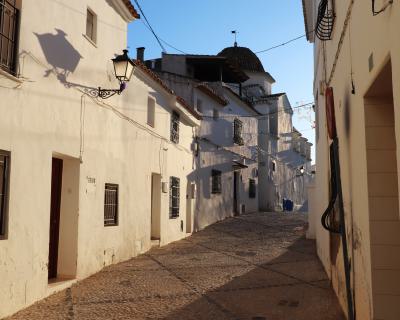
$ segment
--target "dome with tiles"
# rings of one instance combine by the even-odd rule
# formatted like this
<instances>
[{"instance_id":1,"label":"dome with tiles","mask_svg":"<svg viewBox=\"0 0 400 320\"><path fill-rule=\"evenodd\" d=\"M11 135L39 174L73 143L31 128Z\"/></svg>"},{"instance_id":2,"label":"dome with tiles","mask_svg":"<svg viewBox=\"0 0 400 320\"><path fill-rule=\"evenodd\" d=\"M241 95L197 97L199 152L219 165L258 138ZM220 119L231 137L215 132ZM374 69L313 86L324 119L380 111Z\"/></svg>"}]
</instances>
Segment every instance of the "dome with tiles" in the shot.
<instances>
[{"instance_id":1,"label":"dome with tiles","mask_svg":"<svg viewBox=\"0 0 400 320\"><path fill-rule=\"evenodd\" d=\"M244 47L234 46L232 47L228 47L222 50L217 56L222 56L228 58L229 61L241 69L254 72L265 72L264 68L261 62L254 52L249 49L250 48Z\"/></svg>"}]
</instances>

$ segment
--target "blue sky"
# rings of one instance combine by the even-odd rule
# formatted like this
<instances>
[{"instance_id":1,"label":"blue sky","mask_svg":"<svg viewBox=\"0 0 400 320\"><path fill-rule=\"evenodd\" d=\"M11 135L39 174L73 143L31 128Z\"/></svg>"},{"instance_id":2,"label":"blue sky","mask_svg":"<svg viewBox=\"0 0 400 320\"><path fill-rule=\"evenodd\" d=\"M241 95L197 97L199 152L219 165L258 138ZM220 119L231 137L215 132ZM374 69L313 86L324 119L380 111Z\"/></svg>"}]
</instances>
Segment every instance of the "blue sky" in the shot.
<instances>
[{"instance_id":1,"label":"blue sky","mask_svg":"<svg viewBox=\"0 0 400 320\"><path fill-rule=\"evenodd\" d=\"M216 54L226 47L233 45L234 40L231 30L238 30L238 44L249 48L255 52L263 50L301 35L305 33L302 11L301 0L138 0L145 14L159 37L175 47L187 53L200 54ZM258 55L265 68L276 79L276 83L273 87L273 92L287 92L293 107L297 105L313 101L312 85L313 81L313 53L312 46L303 38L283 47ZM145 59L161 57L161 49L154 37L144 25L143 21L137 20L129 25L128 44L132 56L135 56L135 47L146 46ZM311 127L314 115L311 109L296 109L294 116L294 125L314 144L314 131ZM168 53L178 53L177 51L165 45Z\"/></svg>"}]
</instances>

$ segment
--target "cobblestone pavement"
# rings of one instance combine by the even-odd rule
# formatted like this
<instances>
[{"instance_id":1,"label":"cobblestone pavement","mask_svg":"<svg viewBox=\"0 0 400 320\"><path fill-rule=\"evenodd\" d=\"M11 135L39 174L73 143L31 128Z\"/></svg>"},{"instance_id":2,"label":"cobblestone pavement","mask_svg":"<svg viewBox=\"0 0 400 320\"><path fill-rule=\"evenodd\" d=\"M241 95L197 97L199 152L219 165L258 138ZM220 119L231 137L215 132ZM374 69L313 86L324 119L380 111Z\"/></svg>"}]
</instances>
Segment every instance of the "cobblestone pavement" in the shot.
<instances>
[{"instance_id":1,"label":"cobblestone pavement","mask_svg":"<svg viewBox=\"0 0 400 320\"><path fill-rule=\"evenodd\" d=\"M337 301L324 271L315 253L315 242L305 239L306 215L298 214L256 213L229 219L211 226L186 239L161 248L154 249L143 255L120 264L111 266L66 290L52 296L13 316L8 320L57 319L195 319L304 320L317 320L344 319Z\"/></svg>"}]
</instances>

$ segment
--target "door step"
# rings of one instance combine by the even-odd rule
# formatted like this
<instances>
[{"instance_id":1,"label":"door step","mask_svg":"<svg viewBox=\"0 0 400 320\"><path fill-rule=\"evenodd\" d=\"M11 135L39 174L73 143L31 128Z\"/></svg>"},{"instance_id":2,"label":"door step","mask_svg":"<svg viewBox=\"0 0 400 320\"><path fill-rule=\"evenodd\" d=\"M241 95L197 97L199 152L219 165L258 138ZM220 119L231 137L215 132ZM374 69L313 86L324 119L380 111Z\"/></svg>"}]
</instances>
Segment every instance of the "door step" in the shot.
<instances>
[{"instance_id":1,"label":"door step","mask_svg":"<svg viewBox=\"0 0 400 320\"><path fill-rule=\"evenodd\" d=\"M160 247L160 240L158 239L152 239L151 241L151 245L152 249L154 247Z\"/></svg>"}]
</instances>

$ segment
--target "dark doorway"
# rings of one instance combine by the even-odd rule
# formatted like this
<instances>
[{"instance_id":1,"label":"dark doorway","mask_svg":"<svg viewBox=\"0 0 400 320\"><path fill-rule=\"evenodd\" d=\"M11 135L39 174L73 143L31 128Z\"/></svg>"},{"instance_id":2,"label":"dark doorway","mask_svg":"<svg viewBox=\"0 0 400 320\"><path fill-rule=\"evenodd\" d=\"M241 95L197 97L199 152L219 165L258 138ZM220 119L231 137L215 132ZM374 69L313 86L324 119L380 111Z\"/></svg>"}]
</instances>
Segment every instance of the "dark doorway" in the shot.
<instances>
[{"instance_id":1,"label":"dark doorway","mask_svg":"<svg viewBox=\"0 0 400 320\"><path fill-rule=\"evenodd\" d=\"M57 277L58 251L59 241L60 215L61 200L62 182L63 160L55 158L53 158L52 161L51 194L51 201L49 241L49 253L48 274L48 278L52 279Z\"/></svg>"},{"instance_id":2,"label":"dark doorway","mask_svg":"<svg viewBox=\"0 0 400 320\"><path fill-rule=\"evenodd\" d=\"M234 173L233 190L233 200L234 216L239 215L238 197L238 189L239 175L240 173L235 171Z\"/></svg>"}]
</instances>

